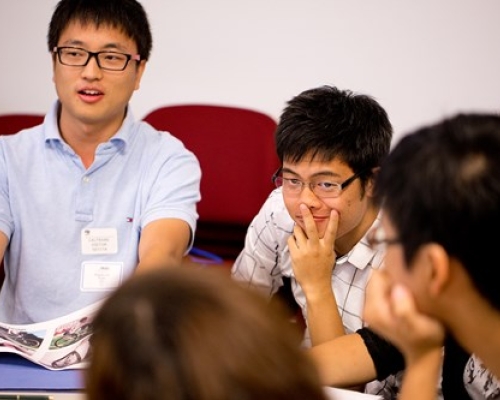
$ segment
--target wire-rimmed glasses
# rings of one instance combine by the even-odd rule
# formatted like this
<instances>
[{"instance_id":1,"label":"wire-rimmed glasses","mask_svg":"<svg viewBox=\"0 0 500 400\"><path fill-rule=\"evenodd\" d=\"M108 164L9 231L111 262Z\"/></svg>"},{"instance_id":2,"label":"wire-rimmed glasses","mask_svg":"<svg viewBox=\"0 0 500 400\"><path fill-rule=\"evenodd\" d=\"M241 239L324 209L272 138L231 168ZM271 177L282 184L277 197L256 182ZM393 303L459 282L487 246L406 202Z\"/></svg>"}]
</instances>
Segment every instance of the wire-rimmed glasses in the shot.
<instances>
[{"instance_id":1,"label":"wire-rimmed glasses","mask_svg":"<svg viewBox=\"0 0 500 400\"><path fill-rule=\"evenodd\" d=\"M343 182L341 183L336 182L328 178L324 177L308 182L304 182L297 178L285 177L282 174L282 169L281 167L272 175L272 180L276 187L282 187L283 192L286 194L295 196L300 194L305 186L309 186L310 190L318 197L323 198L335 198L340 196L343 190L347 187L364 172L363 171L357 172Z\"/></svg>"}]
</instances>

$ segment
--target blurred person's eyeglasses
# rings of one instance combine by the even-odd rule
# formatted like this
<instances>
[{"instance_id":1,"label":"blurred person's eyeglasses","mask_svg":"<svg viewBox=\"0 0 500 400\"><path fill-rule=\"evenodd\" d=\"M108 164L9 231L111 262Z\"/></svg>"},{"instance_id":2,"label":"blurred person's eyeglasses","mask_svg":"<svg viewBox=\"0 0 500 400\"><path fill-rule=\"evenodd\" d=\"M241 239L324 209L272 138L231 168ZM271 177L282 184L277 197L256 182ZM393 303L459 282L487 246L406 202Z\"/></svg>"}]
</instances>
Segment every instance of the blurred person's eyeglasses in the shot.
<instances>
[{"instance_id":1,"label":"blurred person's eyeglasses","mask_svg":"<svg viewBox=\"0 0 500 400\"><path fill-rule=\"evenodd\" d=\"M367 237L368 244L372 250L379 251L385 251L389 245L401 244L400 238L387 238L385 231L380 225L373 228L368 232Z\"/></svg>"},{"instance_id":2,"label":"blurred person's eyeglasses","mask_svg":"<svg viewBox=\"0 0 500 400\"><path fill-rule=\"evenodd\" d=\"M74 47L54 47L53 52L57 54L60 64L68 66L86 66L92 57L95 58L99 67L104 70L115 71L124 71L130 60L140 61L140 54L133 55L110 51L91 52L82 48Z\"/></svg>"},{"instance_id":3,"label":"blurred person's eyeglasses","mask_svg":"<svg viewBox=\"0 0 500 400\"><path fill-rule=\"evenodd\" d=\"M273 182L277 188L282 187L283 193L290 195L299 195L305 186L309 186L310 190L318 197L323 198L335 198L340 196L343 190L349 186L352 182L360 176L363 172L356 173L342 183L335 182L327 178L316 179L309 182L304 182L299 179L295 178L286 177L282 175L282 168L279 168L272 177Z\"/></svg>"}]
</instances>

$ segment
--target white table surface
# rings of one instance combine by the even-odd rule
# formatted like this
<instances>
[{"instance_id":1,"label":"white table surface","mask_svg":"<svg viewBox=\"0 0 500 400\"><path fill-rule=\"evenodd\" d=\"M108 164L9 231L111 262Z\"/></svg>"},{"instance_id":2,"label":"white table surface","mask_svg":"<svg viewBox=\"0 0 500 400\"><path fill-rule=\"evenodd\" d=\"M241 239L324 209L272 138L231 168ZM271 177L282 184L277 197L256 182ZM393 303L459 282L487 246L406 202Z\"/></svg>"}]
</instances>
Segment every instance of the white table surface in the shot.
<instances>
[{"instance_id":1,"label":"white table surface","mask_svg":"<svg viewBox=\"0 0 500 400\"><path fill-rule=\"evenodd\" d=\"M84 393L70 392L48 392L38 391L34 392L30 391L0 391L0 399L2 399L2 395L13 396L11 395L27 396L45 396L52 400L85 400L85 396ZM22 400L28 400L29 397L25 399Z\"/></svg>"},{"instance_id":2,"label":"white table surface","mask_svg":"<svg viewBox=\"0 0 500 400\"><path fill-rule=\"evenodd\" d=\"M334 388L330 387L324 387L325 391L327 395L330 400L381 400L384 399L380 396L368 394L350 390Z\"/></svg>"}]
</instances>

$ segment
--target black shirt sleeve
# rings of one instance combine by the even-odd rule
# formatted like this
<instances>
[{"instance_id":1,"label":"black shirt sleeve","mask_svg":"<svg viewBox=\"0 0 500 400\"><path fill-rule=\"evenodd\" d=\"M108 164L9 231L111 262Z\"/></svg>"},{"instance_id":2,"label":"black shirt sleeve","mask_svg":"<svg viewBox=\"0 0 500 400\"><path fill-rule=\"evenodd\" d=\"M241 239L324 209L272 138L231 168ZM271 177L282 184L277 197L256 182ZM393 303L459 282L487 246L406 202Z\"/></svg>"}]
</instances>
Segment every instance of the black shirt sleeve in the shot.
<instances>
[{"instance_id":1,"label":"black shirt sleeve","mask_svg":"<svg viewBox=\"0 0 500 400\"><path fill-rule=\"evenodd\" d=\"M448 335L445 341L443 369L442 374L442 392L445 399L461 400L464 399L471 399L464 386L463 374L468 360L470 358L470 354L464 350L452 336Z\"/></svg>"},{"instance_id":2,"label":"black shirt sleeve","mask_svg":"<svg viewBox=\"0 0 500 400\"><path fill-rule=\"evenodd\" d=\"M389 342L371 330L367 327L363 327L355 332L361 336L372 359L377 373L377 380L381 381L385 379L390 375L394 374L404 369L404 360L403 356L397 348Z\"/></svg>"}]
</instances>

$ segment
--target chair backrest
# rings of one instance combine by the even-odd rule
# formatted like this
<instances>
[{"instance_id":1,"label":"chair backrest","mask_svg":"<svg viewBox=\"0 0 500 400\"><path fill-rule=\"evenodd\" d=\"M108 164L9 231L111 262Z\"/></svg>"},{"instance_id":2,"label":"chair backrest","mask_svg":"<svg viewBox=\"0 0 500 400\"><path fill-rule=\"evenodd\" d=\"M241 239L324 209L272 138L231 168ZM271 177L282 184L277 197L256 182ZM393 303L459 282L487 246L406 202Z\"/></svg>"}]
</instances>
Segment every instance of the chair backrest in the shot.
<instances>
[{"instance_id":1,"label":"chair backrest","mask_svg":"<svg viewBox=\"0 0 500 400\"><path fill-rule=\"evenodd\" d=\"M271 177L279 165L274 142L274 133L277 124L275 120L264 113L244 108L199 104L187 104L161 107L149 113L143 119L157 129L167 131L181 140L189 150L193 151L200 161L202 172L201 190L202 198L198 206L200 221L245 224L249 224L273 188Z\"/></svg>"},{"instance_id":2,"label":"chair backrest","mask_svg":"<svg viewBox=\"0 0 500 400\"><path fill-rule=\"evenodd\" d=\"M0 115L0 135L12 134L16 133L21 130L27 128L43 123L44 116L39 114L17 113L12 114L6 114Z\"/></svg>"}]
</instances>

